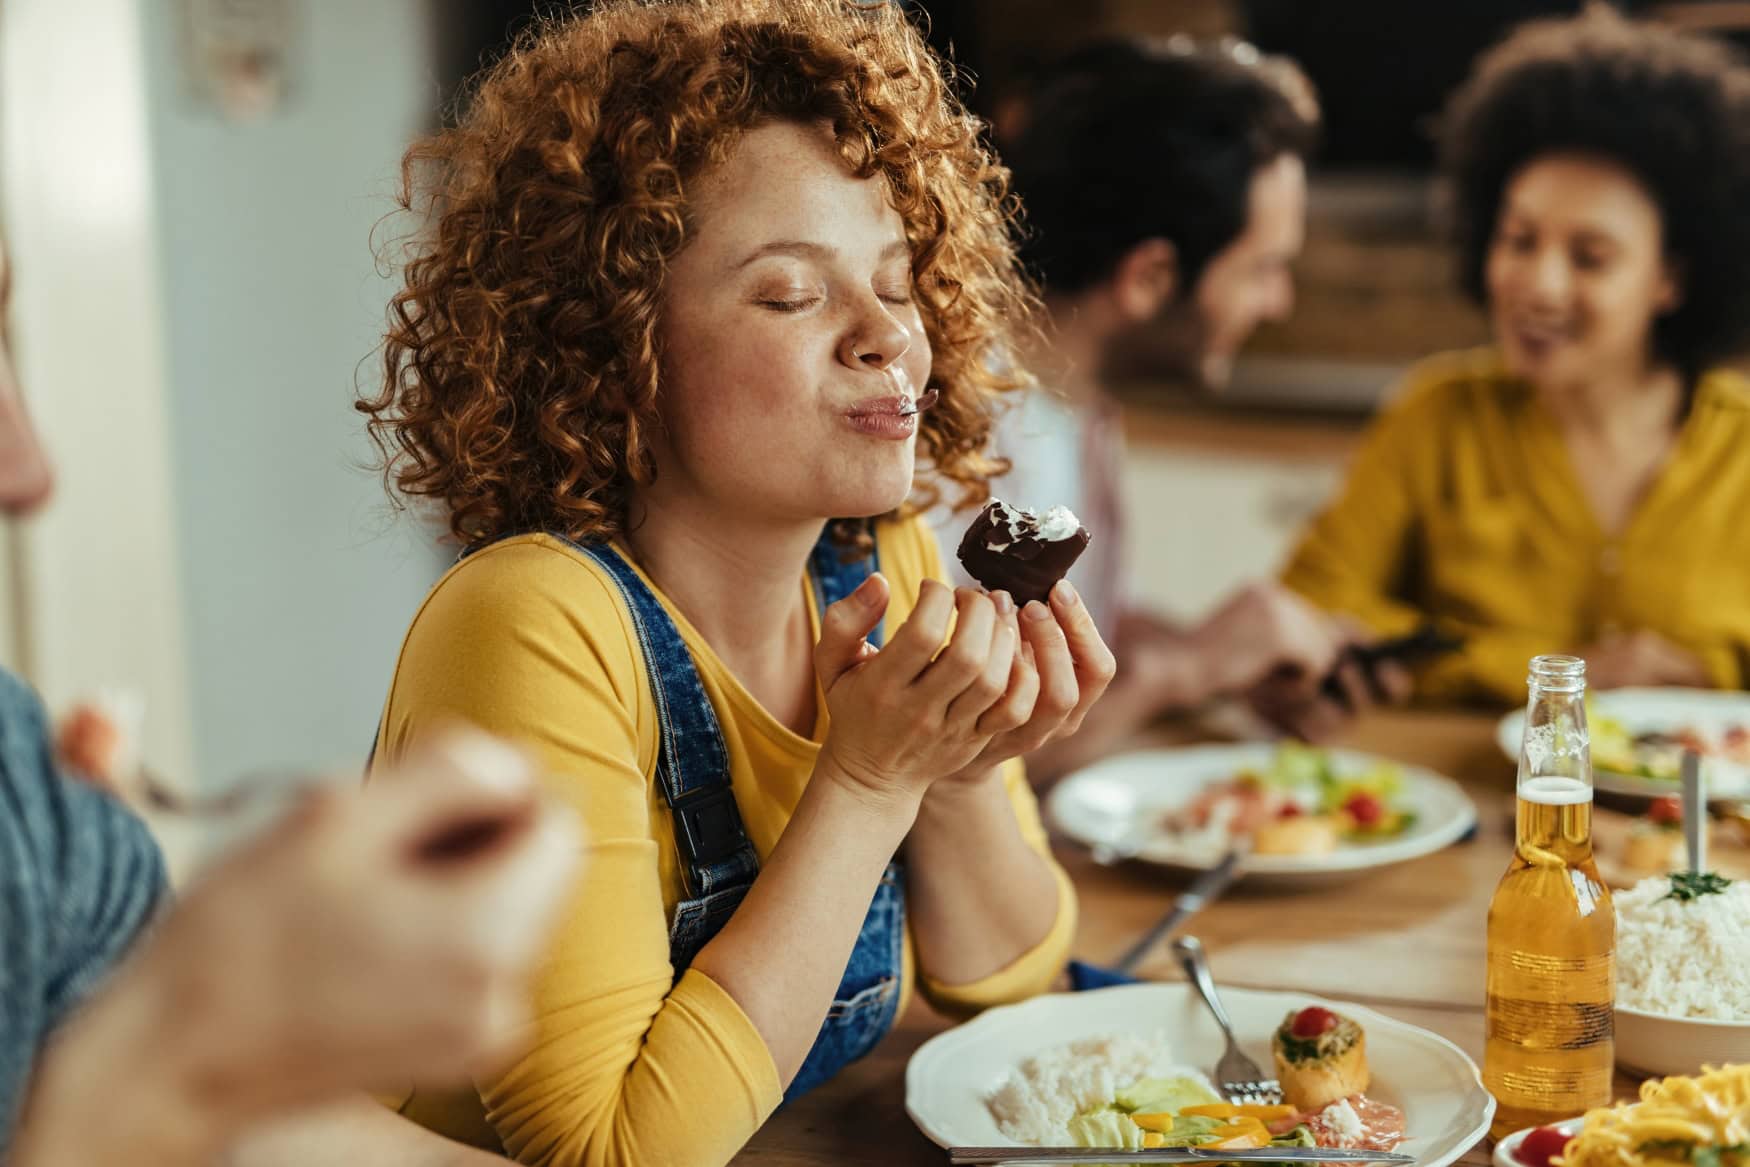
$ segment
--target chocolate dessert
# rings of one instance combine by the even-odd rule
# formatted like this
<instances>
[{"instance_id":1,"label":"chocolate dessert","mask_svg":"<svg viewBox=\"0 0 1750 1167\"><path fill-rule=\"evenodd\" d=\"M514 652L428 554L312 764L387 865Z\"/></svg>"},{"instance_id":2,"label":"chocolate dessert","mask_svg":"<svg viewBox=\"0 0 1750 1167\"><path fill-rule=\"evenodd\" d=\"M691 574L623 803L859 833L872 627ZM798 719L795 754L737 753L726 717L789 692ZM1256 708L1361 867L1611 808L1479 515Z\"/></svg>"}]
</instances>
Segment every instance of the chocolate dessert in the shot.
<instances>
[{"instance_id":1,"label":"chocolate dessert","mask_svg":"<svg viewBox=\"0 0 1750 1167\"><path fill-rule=\"evenodd\" d=\"M1019 606L1033 600L1046 602L1053 585L1066 574L1090 542L1090 534L1067 507L1057 506L1041 514L993 498L977 515L962 540L956 554L970 575L991 591L1006 590Z\"/></svg>"}]
</instances>

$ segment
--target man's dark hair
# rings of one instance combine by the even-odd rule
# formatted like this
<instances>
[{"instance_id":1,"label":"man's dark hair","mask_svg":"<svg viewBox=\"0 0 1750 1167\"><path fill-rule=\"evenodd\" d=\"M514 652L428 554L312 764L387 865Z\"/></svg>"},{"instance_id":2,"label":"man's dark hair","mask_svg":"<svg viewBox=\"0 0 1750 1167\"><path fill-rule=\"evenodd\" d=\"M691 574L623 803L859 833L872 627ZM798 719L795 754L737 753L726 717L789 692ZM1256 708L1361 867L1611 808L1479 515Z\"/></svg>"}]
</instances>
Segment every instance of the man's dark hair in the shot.
<instances>
[{"instance_id":1,"label":"man's dark hair","mask_svg":"<svg viewBox=\"0 0 1750 1167\"><path fill-rule=\"evenodd\" d=\"M1076 293L1109 278L1127 252L1148 239L1162 238L1174 245L1182 287L1194 286L1206 265L1242 233L1248 217L1251 179L1258 170L1284 154L1307 155L1319 132L1317 103L1307 78L1286 58L1262 56L1249 45L1232 41L1200 46L1176 36L1162 42L1116 37L1089 43L1044 73L1030 99L1024 126L1005 152L1024 213L1023 259L1048 292Z\"/></svg>"},{"instance_id":2,"label":"man's dark hair","mask_svg":"<svg viewBox=\"0 0 1750 1167\"><path fill-rule=\"evenodd\" d=\"M1750 67L1725 43L1658 25L1631 22L1602 7L1576 18L1534 22L1523 26L1484 56L1450 103L1443 119L1443 166L1452 183L1454 221L1465 289L1481 304L1486 298L1486 262L1508 184L1529 162L1557 152L1573 152L1607 159L1634 175L1660 210L1666 254L1675 262L1683 282L1683 303L1654 324L1655 355L1674 364L1691 381L1713 363L1750 348Z\"/></svg>"}]
</instances>

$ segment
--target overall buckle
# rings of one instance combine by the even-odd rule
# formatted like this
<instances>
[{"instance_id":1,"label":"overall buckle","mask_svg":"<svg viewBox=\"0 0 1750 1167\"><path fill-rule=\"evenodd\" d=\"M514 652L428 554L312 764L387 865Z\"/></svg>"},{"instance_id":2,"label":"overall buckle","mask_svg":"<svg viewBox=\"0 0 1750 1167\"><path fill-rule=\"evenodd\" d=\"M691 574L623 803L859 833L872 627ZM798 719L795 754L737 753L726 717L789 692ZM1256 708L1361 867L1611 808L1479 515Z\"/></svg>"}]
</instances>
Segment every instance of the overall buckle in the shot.
<instances>
[{"instance_id":1,"label":"overall buckle","mask_svg":"<svg viewBox=\"0 0 1750 1167\"><path fill-rule=\"evenodd\" d=\"M736 854L747 842L732 789L726 786L715 789L684 794L671 804L683 848L695 864L705 866L716 864Z\"/></svg>"}]
</instances>

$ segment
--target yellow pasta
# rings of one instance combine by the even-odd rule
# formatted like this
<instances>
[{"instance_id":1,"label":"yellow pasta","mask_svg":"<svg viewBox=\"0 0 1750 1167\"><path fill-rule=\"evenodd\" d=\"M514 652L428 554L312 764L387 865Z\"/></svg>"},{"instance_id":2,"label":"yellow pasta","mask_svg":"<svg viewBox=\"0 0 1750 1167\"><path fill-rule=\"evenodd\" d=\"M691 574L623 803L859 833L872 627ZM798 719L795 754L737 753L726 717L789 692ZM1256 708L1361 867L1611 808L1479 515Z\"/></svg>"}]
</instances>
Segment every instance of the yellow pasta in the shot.
<instances>
[{"instance_id":1,"label":"yellow pasta","mask_svg":"<svg viewBox=\"0 0 1750 1167\"><path fill-rule=\"evenodd\" d=\"M1583 1127L1556 1162L1563 1167L1662 1167L1713 1162L1720 1167L1750 1167L1750 1064L1705 1068L1699 1076L1648 1080L1641 1086L1640 1101L1592 1111L1585 1116Z\"/></svg>"}]
</instances>

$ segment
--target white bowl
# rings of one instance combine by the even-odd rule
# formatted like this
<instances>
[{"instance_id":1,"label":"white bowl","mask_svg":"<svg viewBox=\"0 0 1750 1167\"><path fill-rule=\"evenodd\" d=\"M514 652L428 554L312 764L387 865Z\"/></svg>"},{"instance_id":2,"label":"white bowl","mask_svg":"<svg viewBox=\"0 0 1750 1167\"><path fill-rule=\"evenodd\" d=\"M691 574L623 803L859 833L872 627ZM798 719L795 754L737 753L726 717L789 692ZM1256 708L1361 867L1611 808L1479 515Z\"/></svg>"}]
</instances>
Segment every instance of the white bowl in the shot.
<instances>
[{"instance_id":1,"label":"white bowl","mask_svg":"<svg viewBox=\"0 0 1750 1167\"><path fill-rule=\"evenodd\" d=\"M1728 1021L1672 1017L1618 1005L1615 1012L1615 1049L1618 1068L1645 1076L1694 1075L1704 1065L1722 1065L1750 1060L1750 1021L1738 1020Z\"/></svg>"},{"instance_id":2,"label":"white bowl","mask_svg":"<svg viewBox=\"0 0 1750 1167\"><path fill-rule=\"evenodd\" d=\"M1506 1135L1495 1144L1493 1151L1493 1161L1496 1167L1526 1167L1514 1157L1520 1145L1533 1128L1526 1128ZM1584 1122L1583 1117L1576 1117L1551 1124L1571 1138L1579 1132Z\"/></svg>"}]
</instances>

